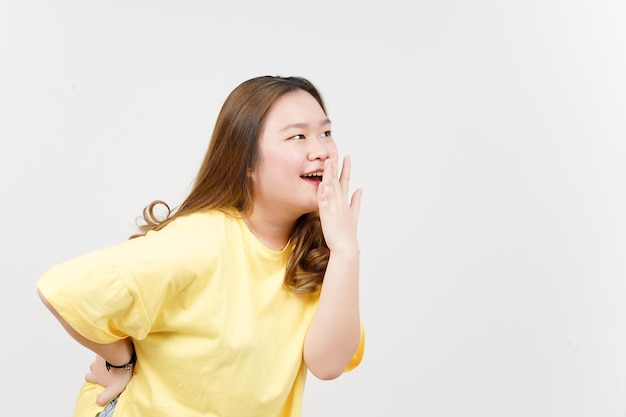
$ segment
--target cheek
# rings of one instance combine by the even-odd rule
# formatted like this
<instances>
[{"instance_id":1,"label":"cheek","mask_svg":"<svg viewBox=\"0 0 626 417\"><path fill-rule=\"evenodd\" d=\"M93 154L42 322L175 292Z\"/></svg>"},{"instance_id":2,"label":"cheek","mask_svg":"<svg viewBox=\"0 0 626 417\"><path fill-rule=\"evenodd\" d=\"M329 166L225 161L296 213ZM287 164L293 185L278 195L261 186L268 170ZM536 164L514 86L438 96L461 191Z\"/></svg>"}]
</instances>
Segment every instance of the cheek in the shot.
<instances>
[{"instance_id":1,"label":"cheek","mask_svg":"<svg viewBox=\"0 0 626 417\"><path fill-rule=\"evenodd\" d=\"M337 150L337 146L334 140L332 138L328 143L327 148L329 152L332 152L333 150Z\"/></svg>"},{"instance_id":2,"label":"cheek","mask_svg":"<svg viewBox=\"0 0 626 417\"><path fill-rule=\"evenodd\" d=\"M269 185L267 184L273 184L284 179L287 173L284 167L284 163L279 160L265 160L264 163L259 163L254 170L251 171L250 176L250 182L253 188L259 190Z\"/></svg>"},{"instance_id":3,"label":"cheek","mask_svg":"<svg viewBox=\"0 0 626 417\"><path fill-rule=\"evenodd\" d=\"M251 178L257 182L257 186L268 181L277 182L284 182L291 178L298 179L303 169L303 165L306 161L306 156L300 148L293 146L282 146L278 147L266 146L260 150L259 157Z\"/></svg>"},{"instance_id":4,"label":"cheek","mask_svg":"<svg viewBox=\"0 0 626 417\"><path fill-rule=\"evenodd\" d=\"M285 174L290 174L294 172L299 172L302 166L303 157L302 157L301 153L295 150L285 149L280 152L274 152L270 154L267 154L264 160L265 172L275 176Z\"/></svg>"}]
</instances>

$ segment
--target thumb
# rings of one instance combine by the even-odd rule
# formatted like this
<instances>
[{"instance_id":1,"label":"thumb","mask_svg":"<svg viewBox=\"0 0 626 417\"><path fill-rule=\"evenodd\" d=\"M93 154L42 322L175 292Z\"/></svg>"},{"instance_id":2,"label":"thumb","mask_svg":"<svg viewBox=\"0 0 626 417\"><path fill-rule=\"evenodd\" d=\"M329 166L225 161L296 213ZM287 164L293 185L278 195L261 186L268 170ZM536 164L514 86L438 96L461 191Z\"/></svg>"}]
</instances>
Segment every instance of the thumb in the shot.
<instances>
[{"instance_id":1,"label":"thumb","mask_svg":"<svg viewBox=\"0 0 626 417\"><path fill-rule=\"evenodd\" d=\"M96 400L96 404L99 406L104 406L107 404L116 397L119 393L116 388L118 387L113 387L109 386L98 396Z\"/></svg>"}]
</instances>

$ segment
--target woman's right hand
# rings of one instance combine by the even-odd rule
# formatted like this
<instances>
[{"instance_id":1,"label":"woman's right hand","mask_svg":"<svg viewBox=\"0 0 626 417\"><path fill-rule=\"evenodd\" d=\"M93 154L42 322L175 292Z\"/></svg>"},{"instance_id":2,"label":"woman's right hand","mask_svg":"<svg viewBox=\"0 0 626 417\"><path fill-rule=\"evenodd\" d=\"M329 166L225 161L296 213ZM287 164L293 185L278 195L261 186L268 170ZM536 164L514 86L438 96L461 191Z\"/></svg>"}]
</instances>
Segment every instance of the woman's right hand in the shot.
<instances>
[{"instance_id":1,"label":"woman's right hand","mask_svg":"<svg viewBox=\"0 0 626 417\"><path fill-rule=\"evenodd\" d=\"M98 384L104 387L105 389L97 398L96 403L100 406L104 406L122 392L123 392L133 375L133 370L120 369L114 368L107 370L105 361L101 356L97 355L94 362L90 366L90 372L84 377L87 382Z\"/></svg>"}]
</instances>

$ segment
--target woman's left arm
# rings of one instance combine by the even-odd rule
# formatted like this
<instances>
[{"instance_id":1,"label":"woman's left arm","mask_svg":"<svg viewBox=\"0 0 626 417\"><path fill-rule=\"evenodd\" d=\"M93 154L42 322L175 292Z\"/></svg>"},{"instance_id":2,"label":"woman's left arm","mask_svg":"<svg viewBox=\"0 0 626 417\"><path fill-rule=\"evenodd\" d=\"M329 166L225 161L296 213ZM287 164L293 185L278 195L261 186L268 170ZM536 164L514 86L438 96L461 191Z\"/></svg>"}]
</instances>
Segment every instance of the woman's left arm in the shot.
<instances>
[{"instance_id":1,"label":"woman's left arm","mask_svg":"<svg viewBox=\"0 0 626 417\"><path fill-rule=\"evenodd\" d=\"M336 378L343 373L356 351L361 337L361 329L359 303L359 271L360 255L357 237L357 228L362 189L356 190L348 203L348 194L351 163L349 156L345 156L340 178L337 177L338 165L336 150L325 163L323 180L318 189L318 197L320 218L326 242L330 249L330 255L317 308L306 335L303 354L306 365L315 376L324 380Z\"/></svg>"}]
</instances>

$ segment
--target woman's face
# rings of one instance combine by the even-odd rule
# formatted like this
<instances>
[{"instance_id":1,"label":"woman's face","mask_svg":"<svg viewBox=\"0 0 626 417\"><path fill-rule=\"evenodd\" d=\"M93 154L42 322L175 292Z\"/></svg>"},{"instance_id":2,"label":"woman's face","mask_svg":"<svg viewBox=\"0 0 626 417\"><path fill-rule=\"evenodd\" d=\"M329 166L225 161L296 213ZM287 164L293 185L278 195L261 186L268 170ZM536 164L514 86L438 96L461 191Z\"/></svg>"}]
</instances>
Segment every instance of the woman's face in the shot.
<instances>
[{"instance_id":1,"label":"woman's face","mask_svg":"<svg viewBox=\"0 0 626 417\"><path fill-rule=\"evenodd\" d=\"M317 101L308 93L302 90L298 90L280 97L271 107L258 140L259 157L255 166L250 174L255 212L261 210L293 221L303 214L318 210L317 189L322 177L324 162L336 148L331 132L330 121Z\"/></svg>"}]
</instances>

